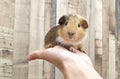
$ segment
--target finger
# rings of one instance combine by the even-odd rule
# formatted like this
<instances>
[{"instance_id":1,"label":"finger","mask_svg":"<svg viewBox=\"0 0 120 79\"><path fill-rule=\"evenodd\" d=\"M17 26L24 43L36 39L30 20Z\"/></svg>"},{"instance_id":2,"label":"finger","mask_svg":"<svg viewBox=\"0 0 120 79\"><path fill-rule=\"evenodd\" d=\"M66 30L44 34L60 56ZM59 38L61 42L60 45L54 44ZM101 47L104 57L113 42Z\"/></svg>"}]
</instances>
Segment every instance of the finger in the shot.
<instances>
[{"instance_id":1,"label":"finger","mask_svg":"<svg viewBox=\"0 0 120 79\"><path fill-rule=\"evenodd\" d=\"M41 50L35 51L30 53L27 58L29 61L37 59L41 59L46 60L52 63L53 62L57 60L55 59L60 59L61 58L58 54L58 50L61 49L63 48L61 48L57 46L57 47L45 49L46 50Z\"/></svg>"},{"instance_id":2,"label":"finger","mask_svg":"<svg viewBox=\"0 0 120 79\"><path fill-rule=\"evenodd\" d=\"M43 55L42 55L44 51L42 50L38 50L40 51L35 51L30 53L27 57L27 58L29 61L37 59L42 59L43 57Z\"/></svg>"},{"instance_id":3,"label":"finger","mask_svg":"<svg viewBox=\"0 0 120 79\"><path fill-rule=\"evenodd\" d=\"M61 47L55 47L55 48L50 48L43 50L35 51L29 54L27 58L28 60L29 61L37 59L42 59L47 61L55 65L59 68L60 68L63 66L59 64L63 63L62 62L62 57L60 56L59 55L56 51L58 50L54 49L57 48L59 49Z\"/></svg>"}]
</instances>

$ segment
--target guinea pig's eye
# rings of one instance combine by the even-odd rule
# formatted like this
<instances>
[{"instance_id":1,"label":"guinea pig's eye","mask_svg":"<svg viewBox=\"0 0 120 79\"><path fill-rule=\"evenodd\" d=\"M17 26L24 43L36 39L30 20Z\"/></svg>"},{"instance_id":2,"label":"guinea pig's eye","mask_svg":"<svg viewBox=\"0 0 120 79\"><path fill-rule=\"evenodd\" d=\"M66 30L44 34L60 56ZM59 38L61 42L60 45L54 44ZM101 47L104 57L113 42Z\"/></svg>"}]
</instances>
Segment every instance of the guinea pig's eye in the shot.
<instances>
[{"instance_id":1,"label":"guinea pig's eye","mask_svg":"<svg viewBox=\"0 0 120 79\"><path fill-rule=\"evenodd\" d=\"M80 27L80 24L78 24L78 27Z\"/></svg>"}]
</instances>

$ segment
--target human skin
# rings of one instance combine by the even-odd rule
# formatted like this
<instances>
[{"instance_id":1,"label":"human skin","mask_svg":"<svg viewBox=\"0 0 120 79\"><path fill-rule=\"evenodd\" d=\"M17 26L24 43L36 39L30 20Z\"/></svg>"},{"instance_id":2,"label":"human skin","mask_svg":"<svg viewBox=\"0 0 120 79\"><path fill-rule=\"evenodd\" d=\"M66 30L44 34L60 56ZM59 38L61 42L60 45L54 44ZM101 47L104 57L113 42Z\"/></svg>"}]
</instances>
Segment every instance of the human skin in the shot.
<instances>
[{"instance_id":1,"label":"human skin","mask_svg":"<svg viewBox=\"0 0 120 79\"><path fill-rule=\"evenodd\" d=\"M63 74L65 79L103 79L96 71L93 66L90 59L86 54L76 50L75 51L74 53L67 50L59 46L55 46L55 47L42 50L35 51L30 53L27 58L30 61L37 59L42 59L48 61L53 64L60 69Z\"/></svg>"}]
</instances>

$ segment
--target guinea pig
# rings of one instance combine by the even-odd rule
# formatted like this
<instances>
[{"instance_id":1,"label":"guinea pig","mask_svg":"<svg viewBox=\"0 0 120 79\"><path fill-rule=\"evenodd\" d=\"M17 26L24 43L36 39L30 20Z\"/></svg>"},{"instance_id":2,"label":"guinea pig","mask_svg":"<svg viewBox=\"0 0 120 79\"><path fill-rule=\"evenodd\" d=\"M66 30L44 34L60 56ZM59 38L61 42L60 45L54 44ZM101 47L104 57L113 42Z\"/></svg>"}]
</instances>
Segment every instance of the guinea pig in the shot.
<instances>
[{"instance_id":1,"label":"guinea pig","mask_svg":"<svg viewBox=\"0 0 120 79\"><path fill-rule=\"evenodd\" d=\"M44 47L46 48L50 48L56 46L54 45L59 45L69 50L71 50L71 47L81 51L85 51L83 50L83 46L82 42L85 38L87 30L86 32L87 27L88 29L88 24L86 20L82 16L76 15L63 15L59 20L58 25L50 29L46 35L44 41Z\"/></svg>"}]
</instances>

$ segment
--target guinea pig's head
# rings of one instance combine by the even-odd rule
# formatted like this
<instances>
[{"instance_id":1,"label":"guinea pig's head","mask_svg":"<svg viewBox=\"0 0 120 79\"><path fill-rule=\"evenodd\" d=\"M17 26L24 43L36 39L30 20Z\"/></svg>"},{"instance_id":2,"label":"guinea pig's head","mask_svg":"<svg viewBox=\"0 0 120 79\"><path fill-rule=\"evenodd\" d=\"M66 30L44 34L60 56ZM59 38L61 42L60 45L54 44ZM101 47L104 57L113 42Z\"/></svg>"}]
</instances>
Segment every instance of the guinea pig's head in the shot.
<instances>
[{"instance_id":1,"label":"guinea pig's head","mask_svg":"<svg viewBox=\"0 0 120 79\"><path fill-rule=\"evenodd\" d=\"M62 16L59 20L59 24L62 28L58 30L58 34L60 34L57 36L60 36L56 39L62 42L68 43L68 44L81 41L85 36L86 34L86 29L88 28L88 24L86 20L84 20L86 19L81 16L75 15L66 15Z\"/></svg>"}]
</instances>

